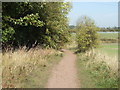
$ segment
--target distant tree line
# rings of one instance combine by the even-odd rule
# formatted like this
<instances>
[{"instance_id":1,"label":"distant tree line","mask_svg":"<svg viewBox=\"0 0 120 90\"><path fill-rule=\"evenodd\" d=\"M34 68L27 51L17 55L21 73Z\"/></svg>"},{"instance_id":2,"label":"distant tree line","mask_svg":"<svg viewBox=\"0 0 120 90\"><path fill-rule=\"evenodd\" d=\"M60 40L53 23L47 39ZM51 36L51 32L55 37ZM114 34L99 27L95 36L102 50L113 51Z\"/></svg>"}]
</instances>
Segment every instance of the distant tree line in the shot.
<instances>
[{"instance_id":1,"label":"distant tree line","mask_svg":"<svg viewBox=\"0 0 120 90\"><path fill-rule=\"evenodd\" d=\"M118 27L111 27L113 28L109 27L105 27L107 28L101 28L100 31L103 32L116 32L120 31L120 28Z\"/></svg>"},{"instance_id":2,"label":"distant tree line","mask_svg":"<svg viewBox=\"0 0 120 90\"><path fill-rule=\"evenodd\" d=\"M105 28L101 28L100 27L99 32L119 32L120 31L120 27L107 27ZM76 28L75 30L76 26L74 25L70 25L69 28L69 32L72 33L76 33Z\"/></svg>"},{"instance_id":3,"label":"distant tree line","mask_svg":"<svg viewBox=\"0 0 120 90\"><path fill-rule=\"evenodd\" d=\"M2 5L2 40L1 38L3 48L12 47L17 48L25 46L29 49L36 46L40 45L42 47L46 47L55 48L57 49L62 47L68 40L67 38L69 34L68 31L68 24L67 15L71 7L69 3L61 2L3 2Z\"/></svg>"}]
</instances>

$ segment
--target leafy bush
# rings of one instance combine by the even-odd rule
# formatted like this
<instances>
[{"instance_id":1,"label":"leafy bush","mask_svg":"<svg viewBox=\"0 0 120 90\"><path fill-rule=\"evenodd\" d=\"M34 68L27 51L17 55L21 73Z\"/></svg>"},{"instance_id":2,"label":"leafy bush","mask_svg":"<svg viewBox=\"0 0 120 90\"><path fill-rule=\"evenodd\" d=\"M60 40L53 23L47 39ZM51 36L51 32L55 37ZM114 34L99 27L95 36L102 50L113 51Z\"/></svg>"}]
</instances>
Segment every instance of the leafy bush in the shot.
<instances>
[{"instance_id":1,"label":"leafy bush","mask_svg":"<svg viewBox=\"0 0 120 90\"><path fill-rule=\"evenodd\" d=\"M60 48L68 41L67 36L68 38L68 32L67 30L68 26L67 19L66 15L67 15L70 9L69 7L70 7L69 3L61 2L32 2L34 3L28 2L4 2L2 5L3 12L2 13L2 21L3 19L2 26L2 44L6 49L6 46L17 47L25 46L29 48L39 45L42 47L59 48Z\"/></svg>"},{"instance_id":2,"label":"leafy bush","mask_svg":"<svg viewBox=\"0 0 120 90\"><path fill-rule=\"evenodd\" d=\"M100 29L96 27L93 20L92 20L88 17L84 16L80 18L80 21L78 21L77 28L76 27L77 32L77 36L78 50L81 52L85 52L87 50L92 49L92 48L97 46L98 44L98 38L97 31Z\"/></svg>"}]
</instances>

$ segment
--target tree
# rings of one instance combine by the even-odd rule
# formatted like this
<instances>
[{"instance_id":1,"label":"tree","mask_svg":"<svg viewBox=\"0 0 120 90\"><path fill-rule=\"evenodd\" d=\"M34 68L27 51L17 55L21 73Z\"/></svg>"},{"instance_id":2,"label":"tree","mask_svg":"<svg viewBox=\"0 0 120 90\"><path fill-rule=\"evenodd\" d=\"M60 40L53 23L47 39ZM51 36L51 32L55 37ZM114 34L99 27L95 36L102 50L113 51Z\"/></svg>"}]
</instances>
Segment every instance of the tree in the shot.
<instances>
[{"instance_id":1,"label":"tree","mask_svg":"<svg viewBox=\"0 0 120 90\"><path fill-rule=\"evenodd\" d=\"M66 15L67 15L70 9L70 7L69 3L61 2L3 2L2 7L3 5L3 14L2 18L3 22L2 31L2 39L3 47L9 46L14 47L25 46L31 48L31 47L39 45L43 47L61 48L68 40L67 37L68 33L67 28L68 28L67 19Z\"/></svg>"},{"instance_id":2,"label":"tree","mask_svg":"<svg viewBox=\"0 0 120 90\"><path fill-rule=\"evenodd\" d=\"M78 47L78 51L83 52L84 52L93 48L97 46L98 44L98 36L97 31L100 29L96 27L94 21L88 17L86 16L82 16L77 23L77 39Z\"/></svg>"}]
</instances>

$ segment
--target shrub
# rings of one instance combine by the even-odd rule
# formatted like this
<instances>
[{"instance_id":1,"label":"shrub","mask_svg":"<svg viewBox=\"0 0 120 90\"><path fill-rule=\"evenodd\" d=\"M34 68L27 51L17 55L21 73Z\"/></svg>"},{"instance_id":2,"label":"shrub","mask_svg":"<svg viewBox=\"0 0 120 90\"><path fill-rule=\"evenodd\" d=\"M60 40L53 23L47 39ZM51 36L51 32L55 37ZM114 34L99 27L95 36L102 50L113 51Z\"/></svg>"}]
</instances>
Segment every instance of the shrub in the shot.
<instances>
[{"instance_id":1,"label":"shrub","mask_svg":"<svg viewBox=\"0 0 120 90\"><path fill-rule=\"evenodd\" d=\"M87 50L92 49L92 48L97 46L98 44L98 36L97 31L100 29L96 27L93 20L88 17L84 16L82 17L81 17L77 25L77 29L76 27L77 31L77 38L78 50L81 52L85 52Z\"/></svg>"}]
</instances>

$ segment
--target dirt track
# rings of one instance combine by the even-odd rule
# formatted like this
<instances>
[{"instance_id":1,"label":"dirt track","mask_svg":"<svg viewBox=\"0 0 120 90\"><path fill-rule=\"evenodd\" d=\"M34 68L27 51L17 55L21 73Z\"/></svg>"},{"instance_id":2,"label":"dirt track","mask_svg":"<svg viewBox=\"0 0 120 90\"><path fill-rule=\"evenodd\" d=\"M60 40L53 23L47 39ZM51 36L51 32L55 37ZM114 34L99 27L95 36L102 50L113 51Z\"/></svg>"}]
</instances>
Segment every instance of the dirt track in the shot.
<instances>
[{"instance_id":1,"label":"dirt track","mask_svg":"<svg viewBox=\"0 0 120 90\"><path fill-rule=\"evenodd\" d=\"M60 61L58 65L57 65L53 68L51 76L49 80L48 81L47 87L45 88L79 88L77 84L78 80L77 82L77 73L75 64L76 56L77 55L73 54L74 53L68 50L64 50L65 55L64 56L62 60Z\"/></svg>"}]
</instances>

